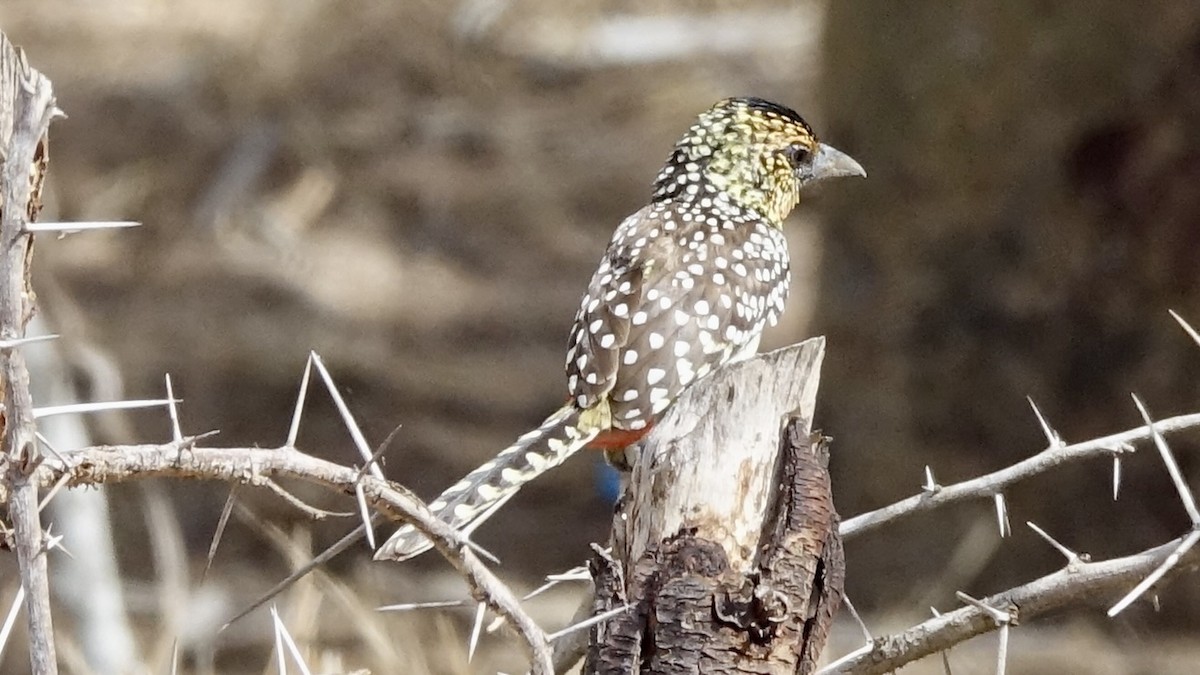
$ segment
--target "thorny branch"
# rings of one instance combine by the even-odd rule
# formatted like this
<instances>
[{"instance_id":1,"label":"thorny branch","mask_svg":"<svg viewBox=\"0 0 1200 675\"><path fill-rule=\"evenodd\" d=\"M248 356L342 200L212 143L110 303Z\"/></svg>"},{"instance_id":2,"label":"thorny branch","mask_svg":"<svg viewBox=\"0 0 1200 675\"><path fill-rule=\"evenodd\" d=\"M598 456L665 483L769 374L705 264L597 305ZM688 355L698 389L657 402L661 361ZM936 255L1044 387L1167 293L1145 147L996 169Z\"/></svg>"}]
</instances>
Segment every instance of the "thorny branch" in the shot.
<instances>
[{"instance_id":1,"label":"thorny branch","mask_svg":"<svg viewBox=\"0 0 1200 675\"><path fill-rule=\"evenodd\" d=\"M1151 572L1177 549L1180 539L1136 554L1107 561L1071 564L1056 572L981 600L989 606L1015 610L1015 620L1029 620L1067 608L1102 603L1125 591ZM841 663L837 668L822 672L851 673L862 675L891 672L906 664L947 649L957 644L997 628L994 620L978 607L966 605L956 610L945 613L893 635L877 638L860 654ZM1200 550L1192 549L1169 574L1174 575L1200 564Z\"/></svg>"},{"instance_id":2,"label":"thorny branch","mask_svg":"<svg viewBox=\"0 0 1200 675\"><path fill-rule=\"evenodd\" d=\"M37 675L57 673L57 668L45 552L47 545L40 522L36 482L28 478L39 460L28 374L23 354L14 345L20 342L33 311L33 296L29 283L32 236L26 228L41 210L40 193L46 167L46 136L50 122L58 113L49 80L28 65L24 55L0 33L0 159L3 163L0 190L0 336L7 345L0 349L0 378L3 382L4 413L2 450L6 461L3 476L14 547L16 551L22 586L25 590L31 669Z\"/></svg>"},{"instance_id":3,"label":"thorny branch","mask_svg":"<svg viewBox=\"0 0 1200 675\"><path fill-rule=\"evenodd\" d=\"M366 498L378 512L392 519L413 521L469 582L473 593L516 627L534 659L536 673L554 672L548 662L537 665L549 651L545 633L525 614L507 587L488 570L447 526L435 519L414 496L400 486L285 446L276 449L191 447L196 438L162 445L101 446L81 449L68 454L69 466L53 460L45 461L34 474L39 486L50 486L66 476L67 486L93 485L153 478L207 479L263 486L271 478L303 480L351 496L356 482L361 482ZM1029 619L1131 586L1173 552L1177 541L1130 556L1102 562L1071 564L1063 570L986 599L993 606L1019 605L1021 619ZM837 672L883 672L889 669L875 664L909 662L996 627L974 607L965 607L891 637L876 639L870 652L844 662ZM908 500L873 513L886 513L887 521L968 499L993 494L980 486L990 484L992 491L1071 460L1111 455L1109 448L1151 436L1146 426L1099 439L1042 452L1035 467L1011 471L1029 462L954 486L947 486L921 498L927 501L914 508L901 508ZM1200 414L1165 419L1154 423L1155 429L1167 433L1200 426ZM1200 553L1194 550L1184 557L1175 572L1200 563ZM870 526L845 528L847 538L868 530ZM946 492L953 498L938 498ZM960 485L976 486L968 491Z\"/></svg>"},{"instance_id":4,"label":"thorny branch","mask_svg":"<svg viewBox=\"0 0 1200 675\"><path fill-rule=\"evenodd\" d=\"M547 635L532 621L509 590L480 561L453 530L433 517L423 504L404 489L381 478L307 455L290 446L273 449L193 447L194 438L163 445L108 446L88 448L72 453L67 464L41 460L34 439L34 415L28 389L28 373L19 348L33 304L28 282L31 232L61 229L85 230L94 225L113 227L113 223L33 225L45 164L45 134L56 110L50 85L0 33L0 162L4 163L0 191L0 371L4 394L3 427L5 462L0 480L0 496L7 500L27 608L33 673L57 673L46 571L45 540L38 517L38 489L55 485L62 478L72 487L157 477L204 479L253 484L281 491L270 479L280 477L308 481L351 496L359 489L374 509L388 517L413 523L467 581L475 598L505 618L523 638L536 674L553 673ZM1120 455L1131 443L1151 438L1151 429L1140 428L1068 446L1053 442L1048 449L1010 467L954 485L936 488L843 522L841 534L849 539L907 516L967 500L993 498L1009 486L1074 460ZM1097 600L1134 584L1182 549L1179 540L1129 556L1101 562L1072 561L1060 571L985 599L988 606L1014 609L1017 619L1032 619L1055 610ZM978 607L969 605L889 637L876 639L864 653L841 664L838 672L883 673L994 628L995 620ZM1164 434L1200 425L1200 413L1156 421L1153 428ZM1200 551L1192 548L1167 575L1200 565Z\"/></svg>"},{"instance_id":5,"label":"thorny branch","mask_svg":"<svg viewBox=\"0 0 1200 675\"><path fill-rule=\"evenodd\" d=\"M467 582L474 598L505 619L519 634L526 646L535 675L550 675L553 671L550 646L545 633L522 608L510 589L484 565L453 528L435 518L422 502L403 487L377 477L306 454L290 447L270 449L191 447L195 439L185 438L180 442L161 445L100 446L74 451L67 455L68 466L50 459L45 462L34 472L39 485L52 485L65 474L68 486L94 485L157 477L215 480L264 486L269 479L282 478L306 481L353 497L359 484L368 503L380 513L395 520L411 523L431 540L439 553L449 561Z\"/></svg>"},{"instance_id":6,"label":"thorny branch","mask_svg":"<svg viewBox=\"0 0 1200 675\"><path fill-rule=\"evenodd\" d=\"M1049 448L1027 459L995 472L949 486L941 486L876 510L850 518L843 522L841 529L842 536L847 539L879 528L900 518L959 502L974 499L990 499L1011 485L1046 472L1064 463L1093 458L1110 458L1115 454L1129 451L1131 443L1151 439L1151 432L1146 426L1083 442ZM1153 423L1156 430L1164 434L1200 426L1200 412L1168 418Z\"/></svg>"},{"instance_id":7,"label":"thorny branch","mask_svg":"<svg viewBox=\"0 0 1200 675\"><path fill-rule=\"evenodd\" d=\"M1200 514L1196 513L1190 489L1183 482L1176 467L1172 472L1179 495L1192 516L1194 530L1178 540L1122 558L1090 563L1052 539L1035 525L1029 525L1068 558L1065 569L951 612L936 617L896 635L876 639L822 671L845 673L885 673L1000 626L1003 634L1020 619L1030 619L1064 608L1093 603L1136 584L1135 588L1109 610L1110 617L1139 597L1148 587L1200 564L1200 553L1191 548L1200 536ZM1200 425L1200 413L1153 422L1138 398L1133 396L1147 426L1073 445L1063 444L1038 413L1051 444L1048 449L1011 467L950 486L929 485L924 493L852 519L843 526L843 535L847 538L908 515L973 498L987 498L1001 494L1002 488L1071 460L1117 455L1132 450L1133 441L1153 439L1169 469L1175 464L1162 434ZM1003 608L1012 616L999 623L985 608ZM1003 639L999 661L1003 664L1005 648Z\"/></svg>"}]
</instances>

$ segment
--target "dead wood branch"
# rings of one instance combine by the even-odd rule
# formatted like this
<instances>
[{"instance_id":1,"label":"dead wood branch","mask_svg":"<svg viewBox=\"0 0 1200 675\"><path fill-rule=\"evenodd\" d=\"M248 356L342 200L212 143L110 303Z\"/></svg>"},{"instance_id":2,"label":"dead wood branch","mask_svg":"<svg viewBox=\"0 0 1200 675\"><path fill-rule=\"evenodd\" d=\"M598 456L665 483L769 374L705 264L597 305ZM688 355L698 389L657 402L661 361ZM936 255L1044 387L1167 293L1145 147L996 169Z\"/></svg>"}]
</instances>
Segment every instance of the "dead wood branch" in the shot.
<instances>
[{"instance_id":1,"label":"dead wood branch","mask_svg":"<svg viewBox=\"0 0 1200 675\"><path fill-rule=\"evenodd\" d=\"M630 604L635 608L596 627L591 644L609 656L623 650L623 658L641 658L648 636L667 654L668 637L647 633L647 608L637 604L638 593L656 592L653 620L659 632L668 620L716 623L713 636L696 655L703 668L719 671L718 646L737 636L739 655L773 653L750 638L774 630L775 641L800 621L796 615L775 626L764 598L803 598L787 609L804 609L804 639L794 652L809 660L823 636L821 617L832 613L836 583L836 541L812 536L834 512L818 506L826 497L813 497L828 485L819 450L810 449L806 430L816 385L802 376L821 362L811 354L812 342L718 372L671 412L648 441L648 462L638 462L634 480L663 501L680 489L710 510L718 503L730 513L679 506L672 517L630 502L617 520L614 558L599 557L592 563L599 586L593 614ZM195 437L176 444L84 448L67 455L67 465L50 458L35 471L36 485L49 486L67 475L67 485L91 485L149 478L193 478L259 485L273 478L300 479L351 496L358 481L372 507L392 519L414 521L466 578L474 594L514 625L534 657L534 673L549 673L547 639L501 582L478 561L458 536L428 514L424 506L402 487L290 448L194 448ZM983 600L994 608L1018 607L1021 620L1108 599L1110 593L1128 589L1177 550L1177 542L1111 561L1074 563L1062 571ZM840 664L837 672L880 673L996 628L977 608L966 607L871 644L870 649ZM701 446L731 450L766 443L774 454L780 451L774 435L784 411L798 410L801 424L791 426L784 443L787 459L765 471L736 460L737 452L696 455ZM1039 460L1037 472L1078 457L1111 455L1109 448L1150 436L1147 426L1040 454L1068 460ZM744 398L796 398L801 402L766 412L753 424L738 415ZM828 572L817 584L788 586L793 572L819 568ZM1158 431L1176 431L1197 423L1200 416L1184 416L1153 423ZM745 497L750 485L780 486L775 501ZM669 585L667 576L646 574L660 563L673 563L666 571L685 575ZM962 496L914 509L897 509L892 518L958 501ZM649 565L625 567L621 560L636 550ZM1200 564L1193 549L1171 573ZM776 526L775 530L750 527L747 513ZM711 422L722 415L743 421L732 429ZM819 586L828 591L827 603L802 591ZM811 518L778 528L785 513ZM950 485L925 498L963 494ZM718 583L701 584L705 570L715 572ZM771 434L754 429L772 418ZM1012 476L1012 468L989 475ZM745 384L752 373L764 380ZM798 564L788 569L780 555ZM780 390L765 383L773 375ZM589 673L610 672L598 665ZM726 378L743 384L731 389ZM716 447L719 437L731 442ZM786 489L807 482L808 488Z\"/></svg>"},{"instance_id":2,"label":"dead wood branch","mask_svg":"<svg viewBox=\"0 0 1200 675\"><path fill-rule=\"evenodd\" d=\"M596 586L594 615L626 606L630 608L593 628L585 673L707 673L811 673L840 600L844 566L827 470L828 455L823 438L809 436L825 342L819 338L725 368L684 393L650 435L635 461L630 485L614 521L612 555L597 555L591 563ZM784 422L796 414L781 443Z\"/></svg>"},{"instance_id":3,"label":"dead wood branch","mask_svg":"<svg viewBox=\"0 0 1200 675\"><path fill-rule=\"evenodd\" d=\"M1110 602L1148 575L1178 548L1180 540L1176 540L1126 557L1099 562L1077 563L1028 583L982 599L990 607L1014 609L1018 621L1029 620L1068 609L1076 609ZM876 638L867 651L843 662L830 673L878 674L891 672L909 663L944 650L976 636L996 629L996 622L976 606L968 605L924 622L897 634ZM1167 576L1169 578L1200 565L1200 551L1193 548Z\"/></svg>"},{"instance_id":4,"label":"dead wood branch","mask_svg":"<svg viewBox=\"0 0 1200 675\"><path fill-rule=\"evenodd\" d=\"M994 595L950 613L943 614L896 635L876 639L828 667L824 672L884 673L999 627L1003 638L1009 625L1057 611L1089 605L1106 600L1118 590L1127 592L1124 598L1109 610L1110 617L1139 598L1145 591L1186 570L1194 570L1200 563L1200 556L1192 547L1200 537L1200 520L1190 488L1186 485L1162 434L1192 427L1200 423L1200 414L1185 415L1154 422L1137 396L1133 398L1146 423L1144 427L1072 445L1063 444L1034 406L1051 446L1040 454L991 474L946 487L932 485L922 494L847 521L842 530L846 538L883 525L904 516L971 498L986 498L1001 494L1003 487L1046 471L1065 462L1092 457L1110 457L1133 451L1133 441L1153 439L1174 481L1182 501L1192 520L1193 530L1180 539L1129 556L1095 563L1063 546L1030 522L1030 527L1068 558L1064 570ZM996 622L996 609L1007 614L1005 620ZM1001 640L1001 659L1005 641Z\"/></svg>"},{"instance_id":5,"label":"dead wood branch","mask_svg":"<svg viewBox=\"0 0 1200 675\"><path fill-rule=\"evenodd\" d=\"M366 500L376 510L394 520L411 523L431 540L439 553L449 561L466 581L474 598L505 619L521 637L532 662L532 672L538 675L548 675L553 672L550 647L545 634L522 608L510 589L487 568L453 529L433 516L421 501L404 488L347 466L342 466L287 447L273 449L251 448L214 448L192 447L194 440L185 438L182 442L161 445L105 446L80 449L67 454L68 466L50 459L42 463L35 473L39 485L53 485L64 473L69 475L67 486L93 485L151 478L200 479L259 485L270 477L302 480L353 497L359 483Z\"/></svg>"},{"instance_id":6,"label":"dead wood branch","mask_svg":"<svg viewBox=\"0 0 1200 675\"><path fill-rule=\"evenodd\" d=\"M847 539L879 528L900 518L959 502L976 499L990 499L1011 485L1046 472L1064 463L1095 458L1110 458L1116 454L1131 451L1133 442L1149 440L1152 434L1149 428L1143 425L1130 430L1079 443L1051 447L1036 455L1003 469L970 480L924 492L879 509L847 519L842 525L841 534ZM1160 433L1165 434L1200 427L1200 412L1168 418L1154 422L1154 428Z\"/></svg>"},{"instance_id":7,"label":"dead wood branch","mask_svg":"<svg viewBox=\"0 0 1200 675\"><path fill-rule=\"evenodd\" d=\"M34 310L33 294L29 284L32 236L26 228L41 209L40 194L46 168L46 133L57 111L49 80L29 66L23 53L0 34L0 156L3 162L0 190L2 211L0 218L0 339L9 345L0 349L0 368L5 406L3 454L6 461L3 480L7 487L8 511L26 604L30 641L31 671L37 675L57 672L46 560L46 541L41 527L38 506L38 484L29 477L39 462L29 378L23 354L13 342L21 340Z\"/></svg>"}]
</instances>

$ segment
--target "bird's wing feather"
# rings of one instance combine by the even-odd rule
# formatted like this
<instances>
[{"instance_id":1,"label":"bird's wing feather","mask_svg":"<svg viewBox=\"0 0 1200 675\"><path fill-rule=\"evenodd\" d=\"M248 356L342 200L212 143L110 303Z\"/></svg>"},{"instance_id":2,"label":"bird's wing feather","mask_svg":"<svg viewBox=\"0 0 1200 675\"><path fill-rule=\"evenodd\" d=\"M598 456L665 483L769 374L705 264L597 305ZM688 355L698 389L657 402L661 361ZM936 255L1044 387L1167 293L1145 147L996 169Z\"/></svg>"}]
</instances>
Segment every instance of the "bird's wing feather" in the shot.
<instances>
[{"instance_id":1,"label":"bird's wing feather","mask_svg":"<svg viewBox=\"0 0 1200 675\"><path fill-rule=\"evenodd\" d=\"M695 215L688 205L669 202L650 205L627 219L617 230L581 304L569 340L566 362L569 392L577 406L587 409L607 397L614 428L641 429L662 412L684 387L734 357L757 339L776 306L781 306L787 289L787 256L770 254L783 243L781 234L757 220L735 223Z\"/></svg>"}]
</instances>

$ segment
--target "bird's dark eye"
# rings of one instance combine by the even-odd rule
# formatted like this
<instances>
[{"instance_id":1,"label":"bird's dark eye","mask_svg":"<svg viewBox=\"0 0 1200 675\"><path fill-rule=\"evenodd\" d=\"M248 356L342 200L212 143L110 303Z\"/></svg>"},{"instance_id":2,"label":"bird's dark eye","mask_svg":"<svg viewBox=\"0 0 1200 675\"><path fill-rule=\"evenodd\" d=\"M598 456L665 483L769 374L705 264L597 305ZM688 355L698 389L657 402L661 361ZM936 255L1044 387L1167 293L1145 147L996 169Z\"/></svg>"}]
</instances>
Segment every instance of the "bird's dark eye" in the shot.
<instances>
[{"instance_id":1,"label":"bird's dark eye","mask_svg":"<svg viewBox=\"0 0 1200 675\"><path fill-rule=\"evenodd\" d=\"M785 151L785 155L791 164L797 167L807 162L811 156L811 152L805 146L798 144L791 144Z\"/></svg>"}]
</instances>

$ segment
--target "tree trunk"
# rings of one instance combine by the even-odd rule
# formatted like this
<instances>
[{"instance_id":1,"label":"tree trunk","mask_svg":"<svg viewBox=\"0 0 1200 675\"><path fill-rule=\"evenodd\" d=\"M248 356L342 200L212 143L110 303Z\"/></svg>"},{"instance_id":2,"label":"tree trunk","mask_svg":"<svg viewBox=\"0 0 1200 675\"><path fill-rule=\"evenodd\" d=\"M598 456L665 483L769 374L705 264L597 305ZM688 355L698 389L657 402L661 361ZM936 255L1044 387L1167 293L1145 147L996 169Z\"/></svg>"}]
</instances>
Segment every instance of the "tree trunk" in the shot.
<instances>
[{"instance_id":1,"label":"tree trunk","mask_svg":"<svg viewBox=\"0 0 1200 675\"><path fill-rule=\"evenodd\" d=\"M593 628L584 673L811 673L841 598L844 567L827 470L827 439L810 432L824 344L820 337L721 370L684 394L636 453L630 483L614 520L611 552L598 551L590 563L596 590L593 615L628 605L630 609Z\"/></svg>"}]
</instances>

